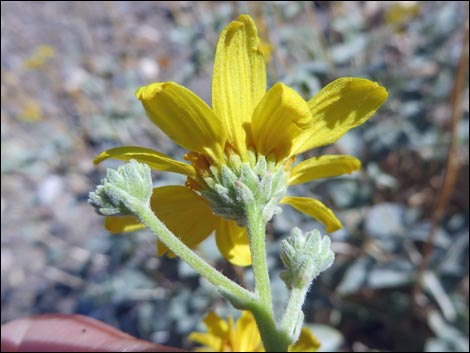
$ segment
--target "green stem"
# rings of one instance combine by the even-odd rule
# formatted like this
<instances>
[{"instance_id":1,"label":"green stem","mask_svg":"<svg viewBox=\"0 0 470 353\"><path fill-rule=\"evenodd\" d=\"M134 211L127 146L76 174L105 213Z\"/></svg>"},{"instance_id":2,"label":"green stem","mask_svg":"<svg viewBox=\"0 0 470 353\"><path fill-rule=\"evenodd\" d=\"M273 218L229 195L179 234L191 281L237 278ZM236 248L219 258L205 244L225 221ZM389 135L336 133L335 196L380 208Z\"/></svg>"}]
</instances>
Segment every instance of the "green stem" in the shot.
<instances>
[{"instance_id":1,"label":"green stem","mask_svg":"<svg viewBox=\"0 0 470 353\"><path fill-rule=\"evenodd\" d=\"M262 220L262 216L259 208L255 205L249 205L247 211L247 226L252 257L252 264L255 281L255 292L258 296L262 305L272 312L271 296L271 292L269 274L267 264L265 244L265 225Z\"/></svg>"},{"instance_id":2,"label":"green stem","mask_svg":"<svg viewBox=\"0 0 470 353\"><path fill-rule=\"evenodd\" d=\"M274 321L272 313L265 309L266 308L259 304L254 304L248 309L252 312L257 324L263 343L266 352L288 352L288 346L290 342L290 338L282 332L279 332Z\"/></svg>"},{"instance_id":3,"label":"green stem","mask_svg":"<svg viewBox=\"0 0 470 353\"><path fill-rule=\"evenodd\" d=\"M250 246L255 283L255 292L258 298L257 303L253 305L249 308L252 312L257 323L264 346L267 352L286 352L290 339L284 335L280 333L276 326L273 315L270 283L269 274L267 265L265 243L265 228L266 226L262 220L262 214L260 208L255 204L247 205L246 215L247 217L247 224Z\"/></svg>"},{"instance_id":4,"label":"green stem","mask_svg":"<svg viewBox=\"0 0 470 353\"><path fill-rule=\"evenodd\" d=\"M157 218L149 206L142 204L134 205L133 210L138 217L151 231L155 233L160 241L161 241L173 252L209 281L220 289L221 288L245 306L251 305L255 299L252 293L237 284L226 277L210 265L182 242Z\"/></svg>"},{"instance_id":5,"label":"green stem","mask_svg":"<svg viewBox=\"0 0 470 353\"><path fill-rule=\"evenodd\" d=\"M310 286L306 286L302 288L298 288L294 287L290 292L288 303L283 317L281 321L281 331L286 335L292 338L297 338L295 333L297 330L299 324L301 325L303 321L303 316L302 317L302 321L300 324L299 321L300 315L303 315L302 308L307 293Z\"/></svg>"}]
</instances>

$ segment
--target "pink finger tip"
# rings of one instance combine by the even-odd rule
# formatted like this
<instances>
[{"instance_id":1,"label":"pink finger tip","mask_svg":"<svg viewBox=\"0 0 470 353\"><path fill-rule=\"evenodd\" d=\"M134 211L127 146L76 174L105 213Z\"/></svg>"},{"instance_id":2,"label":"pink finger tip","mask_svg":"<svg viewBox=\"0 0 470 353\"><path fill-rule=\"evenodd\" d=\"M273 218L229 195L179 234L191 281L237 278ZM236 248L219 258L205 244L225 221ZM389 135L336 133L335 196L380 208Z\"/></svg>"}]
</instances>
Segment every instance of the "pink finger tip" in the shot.
<instances>
[{"instance_id":1,"label":"pink finger tip","mask_svg":"<svg viewBox=\"0 0 470 353\"><path fill-rule=\"evenodd\" d=\"M18 319L11 322L5 324L1 326L1 352L17 352L20 345L25 335L29 328L31 323L29 319L25 318L26 319Z\"/></svg>"}]
</instances>

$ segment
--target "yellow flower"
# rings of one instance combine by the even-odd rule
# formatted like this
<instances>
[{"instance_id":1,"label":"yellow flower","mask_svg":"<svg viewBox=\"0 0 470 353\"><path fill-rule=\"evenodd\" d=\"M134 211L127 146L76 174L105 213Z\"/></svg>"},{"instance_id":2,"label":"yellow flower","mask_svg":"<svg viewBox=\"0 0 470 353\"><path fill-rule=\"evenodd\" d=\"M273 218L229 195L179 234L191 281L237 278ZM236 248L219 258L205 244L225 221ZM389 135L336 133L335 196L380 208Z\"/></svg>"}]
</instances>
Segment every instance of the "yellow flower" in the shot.
<instances>
[{"instance_id":1,"label":"yellow flower","mask_svg":"<svg viewBox=\"0 0 470 353\"><path fill-rule=\"evenodd\" d=\"M46 63L49 59L53 58L56 54L55 49L48 45L41 45L36 48L34 53L27 59L24 62L25 67L29 69L41 69Z\"/></svg>"},{"instance_id":2,"label":"yellow flower","mask_svg":"<svg viewBox=\"0 0 470 353\"><path fill-rule=\"evenodd\" d=\"M189 340L203 345L205 347L197 348L196 351L207 352L264 352L265 350L253 315L248 311L243 311L241 316L235 324L231 315L227 321L222 320L215 312L211 311L204 320L207 327L207 333L196 332L190 333ZM314 352L319 349L320 343L316 337L306 328L302 328L300 336L297 342L293 345L289 347L289 352Z\"/></svg>"},{"instance_id":3,"label":"yellow flower","mask_svg":"<svg viewBox=\"0 0 470 353\"><path fill-rule=\"evenodd\" d=\"M212 109L191 91L173 82L154 83L140 88L136 93L150 119L176 143L189 151L184 158L192 164L177 161L166 155L147 148L131 146L115 148L103 152L96 158L95 164L112 157L126 162L132 159L147 163L152 169L182 174L188 177L185 186L167 186L154 189L151 205L157 216L190 247L195 247L215 230L216 242L223 256L236 265L244 266L252 264L246 229L236 224L243 224L240 213L223 184L228 179L242 177L257 184L265 176L280 175L276 191L273 187L267 219L271 217L278 203L287 204L321 221L329 233L343 227L331 210L318 200L305 197L284 196L287 186L308 182L315 179L336 176L360 169L360 161L351 156L331 155L310 158L292 166L295 156L311 149L333 143L349 130L367 121L387 98L386 90L374 82L361 78L341 78L329 84L310 100L306 101L292 89L280 82L266 92L266 70L256 26L250 16L243 15L225 27L220 36L216 51L212 85ZM106 219L106 228L114 233L133 230L144 227L133 217L111 217ZM166 254L169 250L159 242L158 255Z\"/></svg>"},{"instance_id":4,"label":"yellow flower","mask_svg":"<svg viewBox=\"0 0 470 353\"><path fill-rule=\"evenodd\" d=\"M30 100L26 100L26 102L24 106L19 115L19 119L29 122L37 122L43 119L43 113L41 107L35 100L31 99Z\"/></svg>"},{"instance_id":5,"label":"yellow flower","mask_svg":"<svg viewBox=\"0 0 470 353\"><path fill-rule=\"evenodd\" d=\"M387 3L387 6L385 10L385 22L392 25L399 26L412 19L418 16L420 11L420 2L416 1L397 1L395 2Z\"/></svg>"}]
</instances>

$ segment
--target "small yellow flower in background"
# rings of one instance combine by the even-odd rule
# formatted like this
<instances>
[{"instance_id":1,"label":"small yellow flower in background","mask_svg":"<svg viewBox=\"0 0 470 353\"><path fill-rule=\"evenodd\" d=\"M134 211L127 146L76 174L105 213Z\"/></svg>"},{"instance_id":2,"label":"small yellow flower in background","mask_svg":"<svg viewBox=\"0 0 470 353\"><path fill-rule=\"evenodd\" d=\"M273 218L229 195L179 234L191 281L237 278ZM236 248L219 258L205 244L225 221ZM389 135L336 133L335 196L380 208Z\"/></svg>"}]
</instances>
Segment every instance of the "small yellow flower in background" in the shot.
<instances>
[{"instance_id":1,"label":"small yellow flower in background","mask_svg":"<svg viewBox=\"0 0 470 353\"><path fill-rule=\"evenodd\" d=\"M95 160L95 164L111 158L127 161L133 159L146 163L153 169L187 175L186 186L168 186L155 188L151 202L152 209L171 231L190 247L195 247L214 231L218 247L224 257L235 265L246 266L252 263L246 231L237 203L226 184L238 178L244 178L248 184L256 184L253 193L263 185L268 209L266 221L276 212L277 203L286 204L317 219L325 225L328 233L343 227L331 210L318 200L302 197L285 196L287 186L308 182L320 178L331 177L353 172L360 168L360 161L349 155L327 155L310 158L293 166L296 156L308 150L333 143L349 130L367 121L387 98L386 90L374 82L361 78L341 78L329 84L308 102L292 89L282 83L277 83L266 92L266 70L262 47L255 24L249 15L243 15L225 27L220 36L216 51L212 85L212 109L191 91L173 82L152 83L137 90L136 95L143 105L149 118L176 143L189 151L185 157L191 164L181 162L154 150L132 146L115 148L102 152ZM136 230L144 227L133 217L107 217L105 227L113 233ZM158 242L158 255L168 253L166 246ZM271 186L262 181L276 179Z\"/></svg>"},{"instance_id":2,"label":"small yellow flower in background","mask_svg":"<svg viewBox=\"0 0 470 353\"><path fill-rule=\"evenodd\" d=\"M37 122L43 119L43 113L41 108L39 104L35 101L31 99L29 101L28 99L20 112L18 116L21 120L28 122Z\"/></svg>"},{"instance_id":3,"label":"small yellow flower in background","mask_svg":"<svg viewBox=\"0 0 470 353\"><path fill-rule=\"evenodd\" d=\"M39 69L43 67L49 59L54 57L56 54L54 48L48 45L39 45L36 49L32 55L27 59L24 62L25 67L29 69Z\"/></svg>"},{"instance_id":4,"label":"small yellow flower in background","mask_svg":"<svg viewBox=\"0 0 470 353\"><path fill-rule=\"evenodd\" d=\"M204 346L195 350L197 351L204 352L264 352L265 350L253 315L248 311L243 311L241 316L235 324L231 316L226 322L215 313L211 311L204 320L207 327L207 333L197 332L190 333L189 340ZM293 345L289 347L289 352L314 352L319 349L320 343L316 337L306 328L302 328L299 340Z\"/></svg>"},{"instance_id":5,"label":"small yellow flower in background","mask_svg":"<svg viewBox=\"0 0 470 353\"><path fill-rule=\"evenodd\" d=\"M389 3L385 10L385 19L386 23L397 26L399 26L410 20L418 15L420 11L420 2L416 1L396 1Z\"/></svg>"}]
</instances>

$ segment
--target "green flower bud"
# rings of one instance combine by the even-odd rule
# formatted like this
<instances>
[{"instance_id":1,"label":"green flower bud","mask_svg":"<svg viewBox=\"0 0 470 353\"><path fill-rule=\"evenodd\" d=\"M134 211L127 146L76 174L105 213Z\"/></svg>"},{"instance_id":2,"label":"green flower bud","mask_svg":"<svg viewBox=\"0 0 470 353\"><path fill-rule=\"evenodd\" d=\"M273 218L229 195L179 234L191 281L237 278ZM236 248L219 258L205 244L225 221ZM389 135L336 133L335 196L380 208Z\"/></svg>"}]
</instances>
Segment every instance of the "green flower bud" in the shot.
<instances>
[{"instance_id":1,"label":"green flower bud","mask_svg":"<svg viewBox=\"0 0 470 353\"><path fill-rule=\"evenodd\" d=\"M107 177L103 179L101 185L98 185L95 191L89 193L89 203L94 206L97 213L106 216L131 215L135 213L134 210L135 205L140 204L148 205L152 194L153 189L150 168L147 164L140 163L134 160L130 161L116 170L110 169L107 170Z\"/></svg>"},{"instance_id":2,"label":"green flower bud","mask_svg":"<svg viewBox=\"0 0 470 353\"><path fill-rule=\"evenodd\" d=\"M284 281L289 289L296 288L300 289L309 287L314 279L322 272L332 265L334 258L334 254L330 247L330 238L326 236L322 237L320 233L316 230L309 232L304 235L300 229L294 228L289 237L281 242L281 259L286 268L280 275L282 280Z\"/></svg>"},{"instance_id":3,"label":"green flower bud","mask_svg":"<svg viewBox=\"0 0 470 353\"><path fill-rule=\"evenodd\" d=\"M214 213L226 218L234 220L241 226L246 225L246 212L248 208L255 206L262 211L262 220L265 224L277 213L281 210L278 206L279 202L286 194L288 175L283 165L277 166L273 162L268 162L264 156L260 156L254 164L255 155L251 153L249 162L242 162L241 159L234 154L230 157L228 163L218 167L213 166L209 167L210 175L203 178L208 188L200 193L207 199Z\"/></svg>"}]
</instances>

